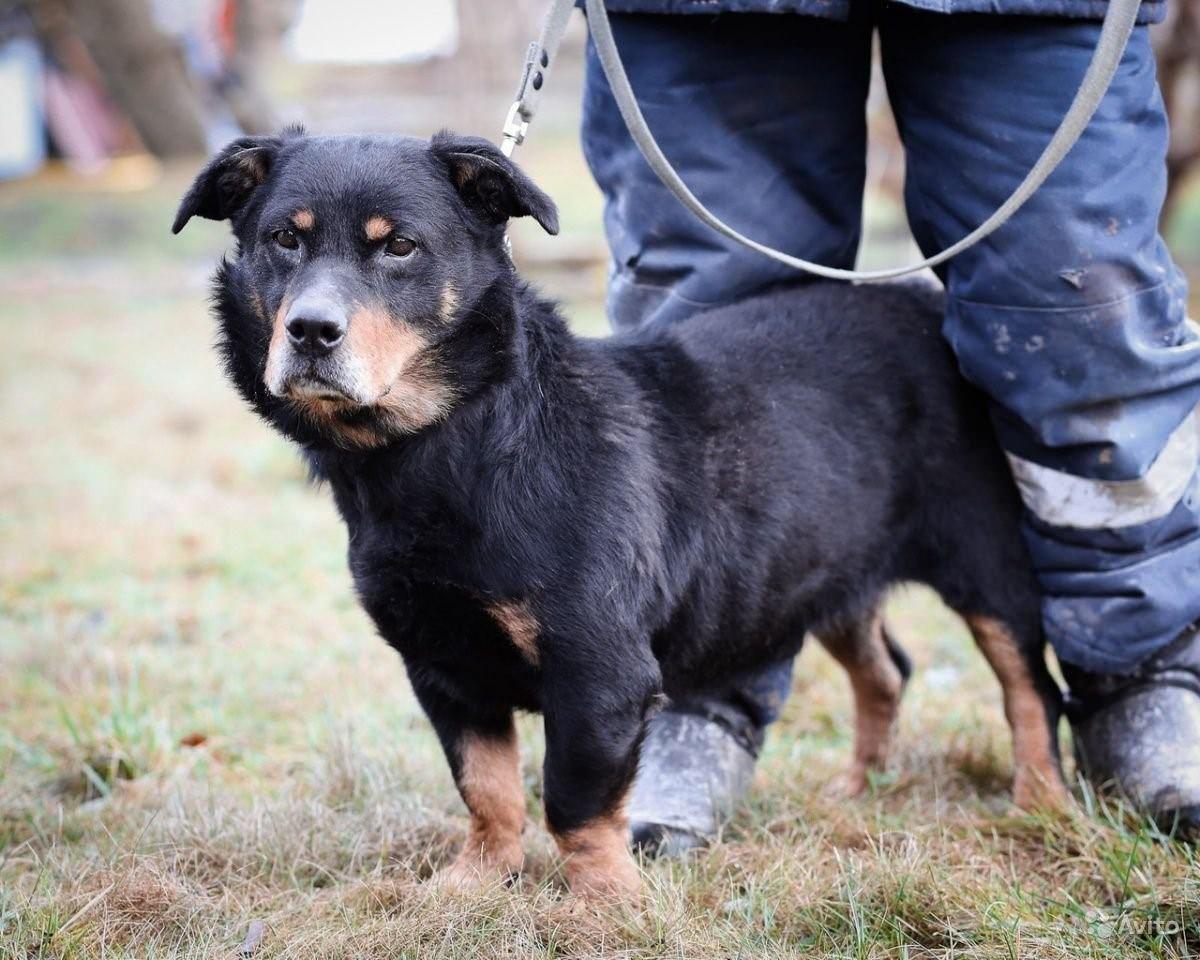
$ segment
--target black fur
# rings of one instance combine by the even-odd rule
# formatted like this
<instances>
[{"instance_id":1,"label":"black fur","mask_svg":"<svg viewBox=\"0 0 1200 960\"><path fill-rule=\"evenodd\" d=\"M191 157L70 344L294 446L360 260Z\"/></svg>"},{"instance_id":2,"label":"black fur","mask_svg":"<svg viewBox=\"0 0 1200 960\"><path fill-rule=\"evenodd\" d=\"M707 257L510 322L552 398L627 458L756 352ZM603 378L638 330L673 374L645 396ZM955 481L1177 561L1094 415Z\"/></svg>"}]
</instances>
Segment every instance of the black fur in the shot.
<instances>
[{"instance_id":1,"label":"black fur","mask_svg":"<svg viewBox=\"0 0 1200 960\"><path fill-rule=\"evenodd\" d=\"M397 649L457 774L457 746L465 732L503 732L514 709L543 712L546 726L545 802L551 828L566 832L612 810L633 777L644 720L659 696L690 694L796 652L806 634L870 615L888 586L904 580L931 584L955 610L994 617L1011 626L1051 714L1056 696L1042 659L1038 596L1018 529L1019 503L981 397L961 379L940 333L941 295L920 287L817 284L789 287L673 325L596 340L572 336L554 307L518 279L501 246L504 217L529 214L554 230L554 205L493 148L478 140L320 139L293 134L255 143L266 172L260 185L228 172L229 150L205 171L183 204L177 226L193 214L233 217L241 255L217 271L217 306L229 376L255 409L302 447L315 476L327 481L350 533L349 561L359 596L384 638ZM270 317L316 264L327 260L346 268L428 338L456 399L444 419L369 449L349 449L263 388ZM397 279L352 237L356 225L373 212L390 215L421 243L422 260ZM319 238L301 260L287 261L265 239L295 203L315 211ZM516 648L486 608L499 599L523 604L538 625L536 664ZM459 291L451 322L431 320L440 283ZM344 413L347 426L371 425L372 409Z\"/></svg>"}]
</instances>

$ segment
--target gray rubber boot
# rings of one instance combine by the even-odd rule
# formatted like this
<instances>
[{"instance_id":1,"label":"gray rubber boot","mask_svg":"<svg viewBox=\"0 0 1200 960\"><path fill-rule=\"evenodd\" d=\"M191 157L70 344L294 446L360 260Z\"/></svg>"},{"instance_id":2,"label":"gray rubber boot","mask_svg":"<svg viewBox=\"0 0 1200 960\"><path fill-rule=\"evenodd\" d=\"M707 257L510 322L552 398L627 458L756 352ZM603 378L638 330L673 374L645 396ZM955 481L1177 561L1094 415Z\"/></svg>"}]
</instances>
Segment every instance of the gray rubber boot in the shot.
<instances>
[{"instance_id":1,"label":"gray rubber boot","mask_svg":"<svg viewBox=\"0 0 1200 960\"><path fill-rule=\"evenodd\" d=\"M1162 829L1181 839L1200 840L1200 630L1194 627L1131 676L1107 676L1087 673L1064 664L1063 673L1070 686L1067 707L1081 770L1096 787L1116 790L1153 817Z\"/></svg>"},{"instance_id":2,"label":"gray rubber boot","mask_svg":"<svg viewBox=\"0 0 1200 960\"><path fill-rule=\"evenodd\" d=\"M712 701L687 712L677 709L665 710L651 719L642 749L641 759L628 807L634 846L647 856L678 857L711 842L747 792L752 778L762 734L747 717L727 704Z\"/></svg>"}]
</instances>

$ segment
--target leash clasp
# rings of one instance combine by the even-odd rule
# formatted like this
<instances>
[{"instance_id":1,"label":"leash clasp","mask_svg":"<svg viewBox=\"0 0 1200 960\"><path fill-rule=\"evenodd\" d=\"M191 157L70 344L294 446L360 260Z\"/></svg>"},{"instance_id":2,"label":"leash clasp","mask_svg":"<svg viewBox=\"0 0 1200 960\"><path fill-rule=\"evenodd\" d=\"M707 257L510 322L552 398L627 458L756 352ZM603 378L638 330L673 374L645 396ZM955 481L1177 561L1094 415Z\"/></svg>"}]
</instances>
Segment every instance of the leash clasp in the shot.
<instances>
[{"instance_id":1,"label":"leash clasp","mask_svg":"<svg viewBox=\"0 0 1200 960\"><path fill-rule=\"evenodd\" d=\"M518 99L511 106L504 122L500 147L502 153L506 156L511 156L515 148L524 142L529 128L529 121L525 118L522 108L522 100Z\"/></svg>"}]
</instances>

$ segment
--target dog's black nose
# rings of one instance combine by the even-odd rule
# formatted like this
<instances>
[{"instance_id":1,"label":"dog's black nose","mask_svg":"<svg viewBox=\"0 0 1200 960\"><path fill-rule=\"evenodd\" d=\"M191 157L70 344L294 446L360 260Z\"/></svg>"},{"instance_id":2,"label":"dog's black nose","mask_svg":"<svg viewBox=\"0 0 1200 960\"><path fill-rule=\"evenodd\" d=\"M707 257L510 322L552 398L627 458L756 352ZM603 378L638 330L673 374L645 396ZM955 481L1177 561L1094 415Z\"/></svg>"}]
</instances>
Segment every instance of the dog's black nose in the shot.
<instances>
[{"instance_id":1,"label":"dog's black nose","mask_svg":"<svg viewBox=\"0 0 1200 960\"><path fill-rule=\"evenodd\" d=\"M346 337L347 325L344 314L328 304L298 300L289 311L286 321L286 329L289 341L296 351L307 356L320 357L329 354Z\"/></svg>"}]
</instances>

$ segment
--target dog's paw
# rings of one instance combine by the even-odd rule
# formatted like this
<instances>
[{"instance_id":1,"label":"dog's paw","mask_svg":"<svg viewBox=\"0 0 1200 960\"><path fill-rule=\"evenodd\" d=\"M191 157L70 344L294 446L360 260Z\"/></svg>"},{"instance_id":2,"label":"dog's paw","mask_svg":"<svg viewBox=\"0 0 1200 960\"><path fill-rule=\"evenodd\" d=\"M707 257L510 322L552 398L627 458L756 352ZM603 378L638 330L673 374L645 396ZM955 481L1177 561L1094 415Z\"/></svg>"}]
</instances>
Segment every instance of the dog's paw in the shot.
<instances>
[{"instance_id":1,"label":"dog's paw","mask_svg":"<svg viewBox=\"0 0 1200 960\"><path fill-rule=\"evenodd\" d=\"M464 853L449 865L436 872L428 882L440 892L458 895L468 895L478 893L498 887L510 885L519 875L521 863L510 858L499 861L485 861L476 856L469 856Z\"/></svg>"},{"instance_id":2,"label":"dog's paw","mask_svg":"<svg viewBox=\"0 0 1200 960\"><path fill-rule=\"evenodd\" d=\"M1013 786L1013 800L1018 807L1029 812L1045 812L1060 813L1068 811L1073 805L1072 797L1064 782L1056 772L1043 773L1031 769L1027 770L1018 769L1014 777Z\"/></svg>"},{"instance_id":3,"label":"dog's paw","mask_svg":"<svg viewBox=\"0 0 1200 960\"><path fill-rule=\"evenodd\" d=\"M619 905L635 906L641 903L643 892L642 879L633 858L629 857L609 863L600 871L590 865L568 862L565 866L566 879L572 896L591 906L602 905Z\"/></svg>"},{"instance_id":4,"label":"dog's paw","mask_svg":"<svg viewBox=\"0 0 1200 960\"><path fill-rule=\"evenodd\" d=\"M569 882L570 897L577 900L588 907L607 907L616 906L636 908L642 903L644 891L641 879L636 875L632 878L623 878L619 880L607 877L602 883L591 880L583 883L577 879Z\"/></svg>"},{"instance_id":5,"label":"dog's paw","mask_svg":"<svg viewBox=\"0 0 1200 960\"><path fill-rule=\"evenodd\" d=\"M854 764L832 778L823 788L822 793L827 799L836 801L856 799L866 793L870 784L868 770L860 765Z\"/></svg>"}]
</instances>

